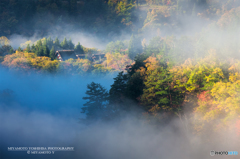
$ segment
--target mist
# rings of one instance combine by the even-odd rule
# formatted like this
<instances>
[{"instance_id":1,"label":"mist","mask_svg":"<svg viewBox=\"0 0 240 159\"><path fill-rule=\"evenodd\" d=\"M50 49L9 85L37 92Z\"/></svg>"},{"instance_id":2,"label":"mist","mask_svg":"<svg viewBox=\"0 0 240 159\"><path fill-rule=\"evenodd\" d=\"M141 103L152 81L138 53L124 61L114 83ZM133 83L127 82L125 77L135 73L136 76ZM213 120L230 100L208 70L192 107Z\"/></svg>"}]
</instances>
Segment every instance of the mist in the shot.
<instances>
[{"instance_id":1,"label":"mist","mask_svg":"<svg viewBox=\"0 0 240 159\"><path fill-rule=\"evenodd\" d=\"M111 88L117 73L108 74L104 76L82 75L56 75L31 73L32 74L22 74L17 72L13 72L0 67L0 159L52 158L65 159L69 158L92 159L193 159L230 158L238 158L238 156L210 156L210 150L223 151L240 151L239 137L231 129L223 130L217 134L212 134L211 126L204 136L191 133L194 131L186 129L185 125L191 124L191 121L183 121L178 118L169 121L167 125L157 125L149 123L148 119L139 116L132 112L123 112L121 116L114 120L108 122L99 120L91 124L84 123L79 118L83 119L87 116L80 111L85 102L82 98L86 95L87 84L94 82L99 83L108 90ZM172 21L176 20L172 17L167 19L169 23L163 30L149 29L142 30L138 28L143 27L143 19L135 22L131 33L125 31L120 29L116 31L103 32L96 34L93 28L87 31L74 24L68 25L59 22L55 23L48 27L47 31L43 33L39 26L33 29L31 35L13 34L9 36L11 42L11 46L16 49L23 43L30 40L34 42L44 37L49 37L63 39L65 36L68 40L70 37L75 45L79 42L84 46L90 48L94 47L103 50L110 41L122 40L121 41L130 39L132 33L138 33L142 39L145 38L149 41L152 37L157 36L164 37L173 35L178 38L185 36L194 37L197 33L201 32L205 34L194 39L199 42L199 55L209 54L204 50L211 49L215 49L219 55L226 59L228 56L239 57L239 30L235 30L232 34L215 26L214 18L210 19L199 17L184 16L178 16L176 27L174 27ZM41 146L52 147L74 147L74 152L56 152L50 155L28 155L26 151L20 152L11 152L6 149L9 147L31 147ZM183 43L187 46L180 46L188 58L193 56L192 48L197 46L191 46L187 43ZM147 16L145 11L139 11L138 14L142 16ZM159 20L162 25L166 24L164 20ZM201 6L196 6L197 11L201 10ZM37 21L41 17L33 17ZM204 141L208 137L210 142ZM141 107L135 109L141 111ZM193 115L185 112L189 116ZM203 30L204 26L208 29ZM214 24L212 27L208 24ZM186 47L186 52L183 48Z\"/></svg>"},{"instance_id":2,"label":"mist","mask_svg":"<svg viewBox=\"0 0 240 159\"><path fill-rule=\"evenodd\" d=\"M208 145L201 141L201 137L192 134L186 131L179 119L172 120L168 125L157 126L148 123L146 119L142 118L130 112L112 121L106 122L100 121L87 125L79 120L79 118L85 118L85 115L80 113L82 105L85 101L81 100L86 90L86 85L92 81L100 83L106 88L109 89L115 75L111 74L101 78L92 76L85 77L81 76L64 76L40 75L38 74L24 75L13 73L1 68L0 90L11 90L6 99L1 97L0 108L0 122L1 158L5 159L26 158L79 158L88 159L103 158L110 159L114 158L118 159L125 158L138 158L142 159L149 158L153 159L157 158L168 159L172 159L176 158L183 159L195 159L212 158L209 154L211 150L215 150L224 151L229 150L236 151L240 149L230 131L224 131L222 137L217 136L216 138L211 135L213 143ZM38 147L36 146L47 147L74 147L74 152L56 152L50 155L28 155L26 151L20 152L7 151L7 147ZM218 158L226 158L226 156L218 156ZM227 140L222 140L227 137Z\"/></svg>"},{"instance_id":3,"label":"mist","mask_svg":"<svg viewBox=\"0 0 240 159\"><path fill-rule=\"evenodd\" d=\"M50 36L53 40L57 37L62 40L66 37L67 39L71 38L72 42L76 45L79 41L83 46L90 48L104 49L108 42L101 39L91 34L84 33L80 31L75 30L70 32L71 29L66 29L67 31L63 34L57 33L53 31L54 32L50 32L45 36L41 36L36 33L35 34L34 36L28 37L21 35L15 34L10 36L9 39L11 43L9 44L15 49L16 49L23 44L28 41L30 41L33 43L42 38L46 37L47 38Z\"/></svg>"},{"instance_id":4,"label":"mist","mask_svg":"<svg viewBox=\"0 0 240 159\"><path fill-rule=\"evenodd\" d=\"M148 27L150 26L145 27L144 20L147 16L148 13L154 12L154 9L144 10L140 8L136 12L134 16L138 19L132 22L132 27L130 31L119 27L117 24L112 25L110 30L106 30L103 26L99 26L100 31L96 32L96 26L92 25L89 26L85 24L88 19L92 19L90 15L86 15L82 17L78 17L83 24L77 24L74 16L67 15L63 16L61 14L57 16L49 13L42 12L32 17L28 20L21 22L23 23L21 28L28 28L31 34L23 34L15 33L8 36L11 46L16 49L22 44L28 41L36 42L38 40L45 37L52 37L54 40L57 36L60 40L63 40L65 36L68 40L70 37L75 45L79 42L83 46L91 48L94 47L103 50L109 42L118 40L122 41L129 40L132 34L137 34L139 33L142 39L146 39L148 41L152 38L156 36L166 37L169 36L181 37L182 36L191 36L201 31L205 27L214 21L200 16L180 15L176 17L172 16L168 16L164 18L158 20L151 24L156 25L161 25L160 30L158 27L154 28ZM200 10L201 6L196 5L196 14ZM175 8L170 8L169 12L177 12ZM49 22L47 21L52 21L50 26L44 24ZM29 23L33 25L29 27ZM155 7L155 11L157 10Z\"/></svg>"}]
</instances>

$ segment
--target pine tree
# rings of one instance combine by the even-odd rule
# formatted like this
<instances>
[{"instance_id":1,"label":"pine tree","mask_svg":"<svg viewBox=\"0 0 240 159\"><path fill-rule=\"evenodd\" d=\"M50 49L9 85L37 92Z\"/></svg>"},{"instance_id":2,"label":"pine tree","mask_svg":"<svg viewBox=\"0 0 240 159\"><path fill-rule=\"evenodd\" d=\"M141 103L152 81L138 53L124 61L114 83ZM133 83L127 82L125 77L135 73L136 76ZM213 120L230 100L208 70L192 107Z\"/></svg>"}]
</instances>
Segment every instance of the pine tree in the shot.
<instances>
[{"instance_id":1,"label":"pine tree","mask_svg":"<svg viewBox=\"0 0 240 159\"><path fill-rule=\"evenodd\" d=\"M34 52L35 54L36 48L34 44L31 46L31 52Z\"/></svg>"},{"instance_id":2,"label":"pine tree","mask_svg":"<svg viewBox=\"0 0 240 159\"><path fill-rule=\"evenodd\" d=\"M42 46L42 41L40 40L38 40L36 46L39 46L37 47Z\"/></svg>"},{"instance_id":3,"label":"pine tree","mask_svg":"<svg viewBox=\"0 0 240 159\"><path fill-rule=\"evenodd\" d=\"M80 54L84 54L84 52L82 46L81 47L80 42L78 42L78 43L75 47L74 49L76 53Z\"/></svg>"},{"instance_id":4,"label":"pine tree","mask_svg":"<svg viewBox=\"0 0 240 159\"><path fill-rule=\"evenodd\" d=\"M145 87L144 85L143 93L141 96L141 102L145 107L148 111L150 108L152 113L164 112L168 112L172 114L173 115L177 113L179 113L181 104L182 104L184 97L184 96L179 90L174 87L173 78L173 74L172 74L165 68L160 66L148 75L147 79L144 82Z\"/></svg>"},{"instance_id":5,"label":"pine tree","mask_svg":"<svg viewBox=\"0 0 240 159\"><path fill-rule=\"evenodd\" d=\"M26 52L29 53L31 52L30 45L28 44L26 48Z\"/></svg>"},{"instance_id":6,"label":"pine tree","mask_svg":"<svg viewBox=\"0 0 240 159\"><path fill-rule=\"evenodd\" d=\"M130 59L134 60L134 59L136 55L141 53L143 52L140 38L136 37L137 36L132 35L129 43L128 51L128 55Z\"/></svg>"},{"instance_id":7,"label":"pine tree","mask_svg":"<svg viewBox=\"0 0 240 159\"><path fill-rule=\"evenodd\" d=\"M110 106L113 112L117 112L120 109L128 109L125 106L127 105L123 103L127 100L125 100L126 90L127 86L128 78L127 74L124 74L123 70L122 73L121 71L115 79L114 77L114 82L112 86L111 84L111 88L109 92L109 108Z\"/></svg>"},{"instance_id":8,"label":"pine tree","mask_svg":"<svg viewBox=\"0 0 240 159\"><path fill-rule=\"evenodd\" d=\"M51 51L50 49L50 53L49 57L53 60L55 59L55 50L53 45Z\"/></svg>"},{"instance_id":9,"label":"pine tree","mask_svg":"<svg viewBox=\"0 0 240 159\"><path fill-rule=\"evenodd\" d=\"M141 54L137 55L134 61L136 62L132 65L131 66L129 69L127 65L127 69L129 76L132 76L136 71L137 70L141 67L146 68L145 66L145 62L144 62L149 56L145 54Z\"/></svg>"},{"instance_id":10,"label":"pine tree","mask_svg":"<svg viewBox=\"0 0 240 159\"><path fill-rule=\"evenodd\" d=\"M86 113L87 116L86 119L91 120L97 119L101 119L105 117L106 117L106 104L108 97L108 93L106 89L99 84L97 83L92 82L92 83L87 85L88 90L86 92L87 97L83 97L84 100L89 100L84 104L83 105L81 114L82 113Z\"/></svg>"},{"instance_id":11,"label":"pine tree","mask_svg":"<svg viewBox=\"0 0 240 159\"><path fill-rule=\"evenodd\" d=\"M47 45L47 40L48 39L44 38L43 39L42 45Z\"/></svg>"},{"instance_id":12,"label":"pine tree","mask_svg":"<svg viewBox=\"0 0 240 159\"><path fill-rule=\"evenodd\" d=\"M45 56L49 57L49 50L47 46L48 45L45 45L42 47L43 51L43 56Z\"/></svg>"},{"instance_id":13,"label":"pine tree","mask_svg":"<svg viewBox=\"0 0 240 159\"><path fill-rule=\"evenodd\" d=\"M35 52L36 55L39 56L44 56L43 50L42 41L40 40L38 41L37 42Z\"/></svg>"},{"instance_id":14,"label":"pine tree","mask_svg":"<svg viewBox=\"0 0 240 159\"><path fill-rule=\"evenodd\" d=\"M9 51L9 55L10 54L14 53L14 51L12 47L11 47Z\"/></svg>"},{"instance_id":15,"label":"pine tree","mask_svg":"<svg viewBox=\"0 0 240 159\"><path fill-rule=\"evenodd\" d=\"M68 42L68 47L71 51L72 50L74 49L74 44L72 42L71 37Z\"/></svg>"},{"instance_id":16,"label":"pine tree","mask_svg":"<svg viewBox=\"0 0 240 159\"><path fill-rule=\"evenodd\" d=\"M125 94L127 84L127 80L128 80L127 76L123 71L119 73L115 79L114 77L114 82L112 86L111 84L111 88L109 93L111 97L116 96L118 96L120 94Z\"/></svg>"},{"instance_id":17,"label":"pine tree","mask_svg":"<svg viewBox=\"0 0 240 159\"><path fill-rule=\"evenodd\" d=\"M129 79L127 85L127 93L126 93L129 98L135 101L137 101L137 98L141 96L139 95L142 95L144 86L143 79L143 78L139 72L135 72Z\"/></svg>"},{"instance_id":18,"label":"pine tree","mask_svg":"<svg viewBox=\"0 0 240 159\"><path fill-rule=\"evenodd\" d=\"M68 43L66 38L64 38L64 39L61 43L62 50L63 49L68 49L69 48Z\"/></svg>"},{"instance_id":19,"label":"pine tree","mask_svg":"<svg viewBox=\"0 0 240 159\"><path fill-rule=\"evenodd\" d=\"M55 46L58 47L60 46L60 43L58 38L56 36L54 43Z\"/></svg>"},{"instance_id":20,"label":"pine tree","mask_svg":"<svg viewBox=\"0 0 240 159\"><path fill-rule=\"evenodd\" d=\"M53 44L53 41L49 35L49 38L47 40L47 44L48 48L52 48Z\"/></svg>"},{"instance_id":21,"label":"pine tree","mask_svg":"<svg viewBox=\"0 0 240 159\"><path fill-rule=\"evenodd\" d=\"M127 68L129 79L127 85L127 90L126 95L130 98L136 101L139 96L142 95L144 86L144 83L143 78L139 72L137 72L135 71L141 68L141 67L145 69L146 69L145 63L144 61L149 57L145 54L138 54L135 59L135 63L129 68Z\"/></svg>"},{"instance_id":22,"label":"pine tree","mask_svg":"<svg viewBox=\"0 0 240 159\"><path fill-rule=\"evenodd\" d=\"M20 52L22 52L22 50L20 46L17 50Z\"/></svg>"},{"instance_id":23,"label":"pine tree","mask_svg":"<svg viewBox=\"0 0 240 159\"><path fill-rule=\"evenodd\" d=\"M43 56L44 54L43 55L43 50L42 46L37 46L36 49L35 54L38 56Z\"/></svg>"}]
</instances>

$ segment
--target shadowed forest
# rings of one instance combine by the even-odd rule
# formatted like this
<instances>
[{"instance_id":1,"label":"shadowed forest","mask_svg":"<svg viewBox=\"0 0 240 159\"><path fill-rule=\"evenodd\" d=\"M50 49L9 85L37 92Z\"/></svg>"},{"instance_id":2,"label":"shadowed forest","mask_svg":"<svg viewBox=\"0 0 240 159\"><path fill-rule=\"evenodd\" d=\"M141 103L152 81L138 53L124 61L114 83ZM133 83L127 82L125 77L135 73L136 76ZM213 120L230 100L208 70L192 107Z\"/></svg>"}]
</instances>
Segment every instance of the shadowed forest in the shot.
<instances>
[{"instance_id":1,"label":"shadowed forest","mask_svg":"<svg viewBox=\"0 0 240 159\"><path fill-rule=\"evenodd\" d=\"M236 0L0 0L0 82L6 83L0 86L0 117L5 121L1 130L3 136L15 130L14 125L11 129L6 125L13 122L5 114L25 106L31 108L31 92L36 93L40 88L34 86L33 90L24 88L22 92L27 92L26 101L16 97L19 92L18 86L12 87L16 80L21 79L20 85L29 85L37 81L42 84L48 86L52 94L47 94L48 88L44 86L35 101L36 108L47 104L46 112L52 112L49 107L54 107L54 100L61 98L62 102L56 102L59 106L63 107L65 101L69 105L64 110L76 105L79 107L71 112L79 111L80 118L74 122L57 115L57 119L62 119L55 131L50 131L48 135L58 130L62 130L61 126L68 122L73 123L66 133L77 131L75 123L80 122L81 127L80 134L67 141L57 142L65 132L59 135L52 143L66 143L74 145L78 151L70 158L137 158L188 159L193 158L200 159L211 158L210 151L239 151L240 129L240 1ZM83 57L75 59L71 58L61 61L56 55L56 51L71 50ZM45 117L40 110L32 107L30 112L35 110L39 117ZM45 122L55 120L56 114L47 117ZM98 59L89 58L99 54L104 54L104 58ZM40 104L36 104L41 97L48 102ZM26 115L26 120L35 119L32 115ZM4 150L3 157L11 156ZM19 118L23 120L19 112L15 112ZM9 88L5 87L9 78ZM61 94L60 91L74 95ZM25 127L22 136L26 135ZM4 146L9 144L6 139ZM55 84L50 85L49 80ZM228 156L217 156L221 158Z\"/></svg>"}]
</instances>

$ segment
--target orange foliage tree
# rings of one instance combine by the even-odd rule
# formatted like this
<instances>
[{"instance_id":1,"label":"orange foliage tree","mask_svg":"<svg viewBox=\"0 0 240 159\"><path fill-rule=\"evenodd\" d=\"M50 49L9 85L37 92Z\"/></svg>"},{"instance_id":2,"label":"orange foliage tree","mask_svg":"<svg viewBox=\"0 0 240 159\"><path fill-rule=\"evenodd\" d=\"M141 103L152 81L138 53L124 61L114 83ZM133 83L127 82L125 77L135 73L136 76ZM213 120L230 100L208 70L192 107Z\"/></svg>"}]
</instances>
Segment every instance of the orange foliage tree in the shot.
<instances>
[{"instance_id":1,"label":"orange foliage tree","mask_svg":"<svg viewBox=\"0 0 240 159\"><path fill-rule=\"evenodd\" d=\"M15 51L17 52L11 55L6 55L3 62L1 63L5 66L11 68L9 69L17 70L28 71L31 69L39 71L54 73L56 73L58 69L59 63L60 62L56 60L52 61L51 62L51 58L47 57L38 57L33 53L26 53Z\"/></svg>"}]
</instances>

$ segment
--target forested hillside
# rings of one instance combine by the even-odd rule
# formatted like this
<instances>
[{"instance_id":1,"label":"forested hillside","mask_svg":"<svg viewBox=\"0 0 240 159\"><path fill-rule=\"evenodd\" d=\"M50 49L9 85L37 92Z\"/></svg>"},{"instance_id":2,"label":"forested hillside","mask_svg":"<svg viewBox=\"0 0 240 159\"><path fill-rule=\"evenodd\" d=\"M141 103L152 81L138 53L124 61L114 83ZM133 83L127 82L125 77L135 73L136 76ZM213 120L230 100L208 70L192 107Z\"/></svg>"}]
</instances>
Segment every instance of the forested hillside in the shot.
<instances>
[{"instance_id":1,"label":"forested hillside","mask_svg":"<svg viewBox=\"0 0 240 159\"><path fill-rule=\"evenodd\" d=\"M135 8L133 3L129 0L120 1L112 0L108 1L102 0L95 0L91 1L87 0L11 0L13 1L5 0L0 1L0 15L1 19L0 24L0 34L6 36L14 34L19 34L29 36L31 36L37 32L39 35L45 36L50 31L55 30L56 32L60 32L67 28L70 29L74 29L86 31L102 36L111 32L118 33L123 29L127 31L131 30L132 23L137 20L135 13Z\"/></svg>"},{"instance_id":2,"label":"forested hillside","mask_svg":"<svg viewBox=\"0 0 240 159\"><path fill-rule=\"evenodd\" d=\"M46 36L51 32L59 33L68 29L82 31L96 34L105 40L108 38L112 39L112 35L119 35L123 31L127 33L136 32L141 32L158 31L158 33L172 32L179 34L187 29L194 29L186 26L190 25L194 25L190 22L200 18L209 21L218 19L226 12L240 5L240 2L236 0L216 0L212 1L202 0L90 0L13 0L1 0L0 4L0 34L7 37L13 34L19 34L27 36L31 36L36 33L42 36ZM206 21L200 21L203 23Z\"/></svg>"},{"instance_id":3,"label":"forested hillside","mask_svg":"<svg viewBox=\"0 0 240 159\"><path fill-rule=\"evenodd\" d=\"M240 1L236 0L63 0L1 0L0 4L0 46L0 56L1 66L7 69L27 73L34 71L40 74L62 74L66 75L105 74L112 72L118 73L109 91L97 83L91 82L87 86L86 97L82 98L87 101L82 108L82 113L86 114L88 121L102 120L106 121L113 120L127 112L134 112L136 107L142 109L137 114L148 122L157 125L166 125L174 119L179 119L186 131L203 137L204 142L210 142L209 136L214 138L223 132L229 130L239 138L240 132L240 27ZM81 41L74 44L70 38L58 39L57 35L52 37L47 37L53 29L58 33L69 29L94 34L108 43L103 50L83 46ZM73 50L77 53L86 55L104 53L106 58L96 61L92 61L87 58L81 59L71 59L61 62L56 59L55 54L56 50ZM37 33L40 38L36 41L27 41L17 48L11 48L9 39L14 33L29 37ZM125 33L129 38L111 41Z\"/></svg>"}]
</instances>

